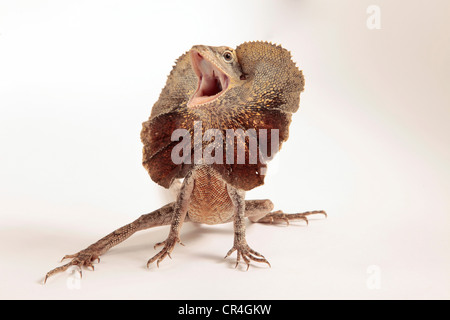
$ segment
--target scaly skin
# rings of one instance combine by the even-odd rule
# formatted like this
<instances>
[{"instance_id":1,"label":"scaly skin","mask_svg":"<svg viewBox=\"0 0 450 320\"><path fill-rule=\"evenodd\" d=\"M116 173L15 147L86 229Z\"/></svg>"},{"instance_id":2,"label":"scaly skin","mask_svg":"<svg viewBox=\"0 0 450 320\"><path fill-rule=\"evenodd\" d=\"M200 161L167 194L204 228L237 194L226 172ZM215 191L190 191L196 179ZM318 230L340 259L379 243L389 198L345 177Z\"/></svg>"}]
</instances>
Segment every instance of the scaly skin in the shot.
<instances>
[{"instance_id":1,"label":"scaly skin","mask_svg":"<svg viewBox=\"0 0 450 320\"><path fill-rule=\"evenodd\" d=\"M209 224L233 222L234 230L234 243L226 257L237 251L237 266L242 259L248 267L252 261L270 264L263 256L248 245L245 234L245 216L253 222L276 223L303 220L307 222L307 216L314 214L326 215L325 211L312 211L287 215L281 211L273 211L273 203L269 200L245 200L245 192L263 184L266 163L258 157L257 163L249 163L249 141L242 141L246 151L244 164L228 163L224 153L222 163L194 162L194 147L206 151L207 143L203 142L195 146L194 123L201 121L202 136L209 129L217 129L225 138L227 130L254 130L258 137L261 130L279 129L279 146L288 139L291 115L298 110L300 95L304 86L303 75L292 60L289 52L280 46L265 42L246 42L235 48L221 47L195 46L177 60L157 101L153 106L149 120L143 123L141 138L143 145L143 165L147 170L152 180L168 189L177 179L184 179L176 201L141 217L135 221L111 233L80 252L63 257L72 259L69 263L48 272L45 279L72 266L82 266L94 268L92 263L111 248L140 230L170 224L170 231L166 240L157 244L162 246L161 251L148 260L147 267L155 261L158 267L161 261L171 254L176 244L180 243L180 231L183 223L190 221ZM172 148L180 142L171 140L175 129L187 129L187 148L192 150L190 161L175 163L171 157ZM233 145L235 156L239 142Z\"/></svg>"}]
</instances>

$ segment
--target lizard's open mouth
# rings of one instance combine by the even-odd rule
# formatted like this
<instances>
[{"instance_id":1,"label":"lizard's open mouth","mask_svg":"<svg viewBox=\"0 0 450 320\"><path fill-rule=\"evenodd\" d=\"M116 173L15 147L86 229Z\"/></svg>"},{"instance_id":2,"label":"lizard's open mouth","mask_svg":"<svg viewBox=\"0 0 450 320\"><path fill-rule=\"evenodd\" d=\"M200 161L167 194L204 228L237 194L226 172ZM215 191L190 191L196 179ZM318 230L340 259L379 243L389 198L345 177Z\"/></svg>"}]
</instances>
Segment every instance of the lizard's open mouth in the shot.
<instances>
[{"instance_id":1,"label":"lizard's open mouth","mask_svg":"<svg viewBox=\"0 0 450 320\"><path fill-rule=\"evenodd\" d=\"M201 54L194 50L191 54L191 60L194 71L198 78L198 85L196 91L188 103L190 107L210 102L220 96L228 87L229 81L229 77L215 65L204 58Z\"/></svg>"}]
</instances>

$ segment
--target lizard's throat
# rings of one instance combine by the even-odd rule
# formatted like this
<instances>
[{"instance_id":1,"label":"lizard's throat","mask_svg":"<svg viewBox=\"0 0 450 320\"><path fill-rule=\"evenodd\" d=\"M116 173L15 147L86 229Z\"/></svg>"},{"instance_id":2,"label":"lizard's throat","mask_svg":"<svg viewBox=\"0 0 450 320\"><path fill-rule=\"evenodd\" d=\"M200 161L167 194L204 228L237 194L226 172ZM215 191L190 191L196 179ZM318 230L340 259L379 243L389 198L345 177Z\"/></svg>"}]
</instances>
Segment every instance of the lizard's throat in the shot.
<instances>
[{"instance_id":1,"label":"lizard's throat","mask_svg":"<svg viewBox=\"0 0 450 320\"><path fill-rule=\"evenodd\" d=\"M189 107L194 107L214 101L216 99L227 90L229 83L229 77L212 63L208 61L201 55L195 51L191 55L191 59L194 71L198 78L198 83L197 90L191 98L188 104Z\"/></svg>"}]
</instances>

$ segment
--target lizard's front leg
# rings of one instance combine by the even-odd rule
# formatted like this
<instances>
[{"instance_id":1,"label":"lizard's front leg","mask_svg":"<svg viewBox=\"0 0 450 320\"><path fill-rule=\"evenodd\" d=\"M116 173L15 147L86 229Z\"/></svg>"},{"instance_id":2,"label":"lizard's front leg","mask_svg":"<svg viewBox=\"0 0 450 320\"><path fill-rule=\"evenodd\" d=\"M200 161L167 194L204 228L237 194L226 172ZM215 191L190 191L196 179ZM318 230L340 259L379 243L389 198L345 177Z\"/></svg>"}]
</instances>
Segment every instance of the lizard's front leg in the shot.
<instances>
[{"instance_id":1,"label":"lizard's front leg","mask_svg":"<svg viewBox=\"0 0 450 320\"><path fill-rule=\"evenodd\" d=\"M264 258L264 256L250 248L246 241L245 232L245 225L244 221L245 217L245 193L243 190L239 190L235 188L230 185L227 186L228 193L231 199L235 209L234 220L234 243L232 249L228 251L227 255L224 257L226 258L231 255L235 251L237 251L237 255L236 268L239 264L241 257L247 265L247 271L250 264L250 260L267 263L270 267L270 263Z\"/></svg>"},{"instance_id":2,"label":"lizard's front leg","mask_svg":"<svg viewBox=\"0 0 450 320\"><path fill-rule=\"evenodd\" d=\"M178 194L176 202L174 204L174 210L173 217L169 234L166 240L162 242L156 244L155 247L163 245L164 246L162 250L152 258L147 261L147 268L152 263L156 261L159 268L159 263L167 256L169 257L174 248L176 243L180 243L181 244L179 236L182 224L185 220L194 184L194 180L192 174L188 174L185 178Z\"/></svg>"}]
</instances>

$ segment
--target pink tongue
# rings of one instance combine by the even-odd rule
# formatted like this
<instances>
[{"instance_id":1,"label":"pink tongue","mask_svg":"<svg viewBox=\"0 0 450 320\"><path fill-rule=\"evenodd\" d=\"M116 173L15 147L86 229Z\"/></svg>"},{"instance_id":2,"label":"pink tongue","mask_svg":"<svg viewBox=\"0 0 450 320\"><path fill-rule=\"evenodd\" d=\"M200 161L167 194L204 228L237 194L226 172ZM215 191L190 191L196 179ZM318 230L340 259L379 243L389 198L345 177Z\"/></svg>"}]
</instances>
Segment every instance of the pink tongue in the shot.
<instances>
[{"instance_id":1,"label":"pink tongue","mask_svg":"<svg viewBox=\"0 0 450 320\"><path fill-rule=\"evenodd\" d=\"M201 73L201 82L199 90L199 96L212 96L218 93L222 90L222 86L219 77L221 75L219 71L214 69L213 65L204 59L202 59L198 66Z\"/></svg>"},{"instance_id":2,"label":"pink tongue","mask_svg":"<svg viewBox=\"0 0 450 320\"><path fill-rule=\"evenodd\" d=\"M189 104L191 107L211 101L222 91L228 87L228 80L227 76L220 71L211 63L204 59L201 55L197 53L198 56L193 56L193 62L195 67L196 73L199 78L199 87L197 91L190 101Z\"/></svg>"},{"instance_id":3,"label":"pink tongue","mask_svg":"<svg viewBox=\"0 0 450 320\"><path fill-rule=\"evenodd\" d=\"M222 90L222 87L220 81L218 77L213 77L209 75L203 75L201 83L200 92L199 92L201 96L212 96L218 93Z\"/></svg>"}]
</instances>

